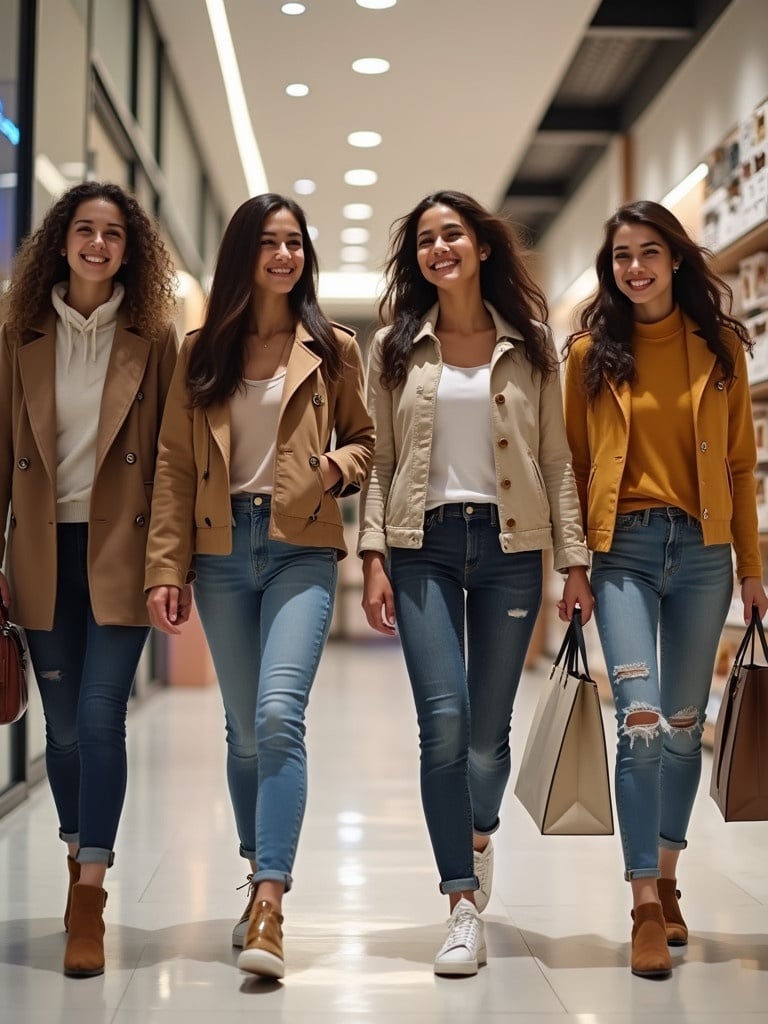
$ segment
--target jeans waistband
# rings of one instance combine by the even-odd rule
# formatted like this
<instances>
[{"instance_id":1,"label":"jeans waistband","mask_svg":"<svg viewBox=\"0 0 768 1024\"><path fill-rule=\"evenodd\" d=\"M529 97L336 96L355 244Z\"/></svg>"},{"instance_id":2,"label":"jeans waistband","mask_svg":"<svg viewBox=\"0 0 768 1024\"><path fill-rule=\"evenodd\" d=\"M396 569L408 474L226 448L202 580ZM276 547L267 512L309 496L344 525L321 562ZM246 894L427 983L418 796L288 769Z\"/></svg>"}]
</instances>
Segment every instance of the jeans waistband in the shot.
<instances>
[{"instance_id":1,"label":"jeans waistband","mask_svg":"<svg viewBox=\"0 0 768 1024\"><path fill-rule=\"evenodd\" d=\"M240 512L249 511L253 509L269 509L271 504L271 495L267 494L245 493L237 493L231 495L231 506L233 512Z\"/></svg>"},{"instance_id":2,"label":"jeans waistband","mask_svg":"<svg viewBox=\"0 0 768 1024\"><path fill-rule=\"evenodd\" d=\"M619 513L622 515L630 515L639 517L643 525L648 525L651 517L658 518L662 518L666 520L682 520L686 521L687 525L699 525L699 521L697 517L691 515L684 510L674 506L667 506L665 507L655 507L636 510L626 513Z\"/></svg>"},{"instance_id":3,"label":"jeans waistband","mask_svg":"<svg viewBox=\"0 0 768 1024\"><path fill-rule=\"evenodd\" d=\"M438 522L442 522L447 518L460 518L467 521L475 519L484 519L494 526L498 525L498 506L494 503L478 503L470 501L466 502L447 503L436 507L426 513L427 517L435 517Z\"/></svg>"}]
</instances>

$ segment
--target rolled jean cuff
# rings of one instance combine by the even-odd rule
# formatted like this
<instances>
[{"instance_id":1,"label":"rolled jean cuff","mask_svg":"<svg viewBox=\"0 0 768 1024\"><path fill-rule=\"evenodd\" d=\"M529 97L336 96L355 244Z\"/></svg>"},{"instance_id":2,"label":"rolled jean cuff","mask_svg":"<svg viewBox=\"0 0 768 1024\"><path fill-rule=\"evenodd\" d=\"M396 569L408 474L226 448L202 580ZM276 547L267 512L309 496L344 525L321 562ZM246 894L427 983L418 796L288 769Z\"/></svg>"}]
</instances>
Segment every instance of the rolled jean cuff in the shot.
<instances>
[{"instance_id":1,"label":"rolled jean cuff","mask_svg":"<svg viewBox=\"0 0 768 1024\"><path fill-rule=\"evenodd\" d=\"M688 844L687 840L677 841L668 839L660 835L659 840L659 846L666 849L675 850L685 850Z\"/></svg>"},{"instance_id":2,"label":"rolled jean cuff","mask_svg":"<svg viewBox=\"0 0 768 1024\"><path fill-rule=\"evenodd\" d=\"M645 868L641 869L630 869L626 870L624 876L626 881L630 881L642 879L658 879L661 874L659 868Z\"/></svg>"},{"instance_id":3,"label":"rolled jean cuff","mask_svg":"<svg viewBox=\"0 0 768 1024\"><path fill-rule=\"evenodd\" d=\"M495 824L491 828L487 829L480 828L473 824L473 831L476 835L491 836L499 830L500 824L500 818L497 817Z\"/></svg>"},{"instance_id":4,"label":"rolled jean cuff","mask_svg":"<svg viewBox=\"0 0 768 1024\"><path fill-rule=\"evenodd\" d=\"M59 829L59 837L63 842L79 846L79 832L67 833L63 829Z\"/></svg>"},{"instance_id":5,"label":"rolled jean cuff","mask_svg":"<svg viewBox=\"0 0 768 1024\"><path fill-rule=\"evenodd\" d=\"M239 855L243 858L247 859L253 863L256 863L256 850L248 850L244 848L241 843L239 849Z\"/></svg>"},{"instance_id":6,"label":"rolled jean cuff","mask_svg":"<svg viewBox=\"0 0 768 1024\"><path fill-rule=\"evenodd\" d=\"M290 873L274 870L267 869L254 872L251 879L251 883L254 887L264 881L272 881L280 883L285 886L285 892L291 891L293 883L293 879Z\"/></svg>"},{"instance_id":7,"label":"rolled jean cuff","mask_svg":"<svg viewBox=\"0 0 768 1024\"><path fill-rule=\"evenodd\" d=\"M473 875L465 879L452 880L440 883L439 889L442 894L446 894L466 891L474 891L479 889L479 883L477 877Z\"/></svg>"},{"instance_id":8,"label":"rolled jean cuff","mask_svg":"<svg viewBox=\"0 0 768 1024\"><path fill-rule=\"evenodd\" d=\"M99 864L104 864L108 867L112 866L114 862L114 851L95 847L81 847L78 851L76 859L80 864L92 863Z\"/></svg>"}]
</instances>

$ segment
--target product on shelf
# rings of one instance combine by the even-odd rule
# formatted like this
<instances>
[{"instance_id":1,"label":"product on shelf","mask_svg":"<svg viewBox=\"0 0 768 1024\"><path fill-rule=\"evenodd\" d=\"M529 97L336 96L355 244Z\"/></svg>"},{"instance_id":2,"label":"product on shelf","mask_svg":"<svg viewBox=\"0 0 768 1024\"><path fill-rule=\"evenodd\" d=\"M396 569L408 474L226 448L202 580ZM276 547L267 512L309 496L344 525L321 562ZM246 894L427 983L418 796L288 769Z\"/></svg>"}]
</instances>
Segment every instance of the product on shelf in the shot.
<instances>
[{"instance_id":1,"label":"product on shelf","mask_svg":"<svg viewBox=\"0 0 768 1024\"><path fill-rule=\"evenodd\" d=\"M740 260L739 265L740 308L745 312L751 311L762 305L768 305L768 251L759 251Z\"/></svg>"}]
</instances>

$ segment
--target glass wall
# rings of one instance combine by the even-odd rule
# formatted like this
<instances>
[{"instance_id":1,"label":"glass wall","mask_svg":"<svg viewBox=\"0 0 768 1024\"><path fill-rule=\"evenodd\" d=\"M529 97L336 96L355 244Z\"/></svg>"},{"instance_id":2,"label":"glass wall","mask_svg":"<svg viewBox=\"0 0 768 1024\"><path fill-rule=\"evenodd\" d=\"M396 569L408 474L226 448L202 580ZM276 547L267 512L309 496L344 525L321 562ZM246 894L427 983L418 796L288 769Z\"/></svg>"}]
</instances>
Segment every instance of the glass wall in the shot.
<instances>
[{"instance_id":1,"label":"glass wall","mask_svg":"<svg viewBox=\"0 0 768 1024\"><path fill-rule=\"evenodd\" d=\"M16 211L18 161L20 134L18 100L19 3L12 2L3 4L2 23L0 27L0 291L9 277L17 236ZM2 764L0 764L0 788L2 788Z\"/></svg>"}]
</instances>

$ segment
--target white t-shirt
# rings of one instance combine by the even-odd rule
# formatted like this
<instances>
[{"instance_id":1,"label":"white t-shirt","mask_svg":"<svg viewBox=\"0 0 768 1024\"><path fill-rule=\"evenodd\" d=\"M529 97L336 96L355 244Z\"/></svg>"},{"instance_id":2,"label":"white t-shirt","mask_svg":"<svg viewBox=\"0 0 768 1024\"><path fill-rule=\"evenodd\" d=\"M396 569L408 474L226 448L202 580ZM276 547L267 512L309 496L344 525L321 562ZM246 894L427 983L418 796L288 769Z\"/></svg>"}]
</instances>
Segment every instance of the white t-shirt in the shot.
<instances>
[{"instance_id":1,"label":"white t-shirt","mask_svg":"<svg viewBox=\"0 0 768 1024\"><path fill-rule=\"evenodd\" d=\"M496 503L498 499L493 451L490 399L490 364L465 368L444 363L437 390L433 436L426 506L427 511L444 503L474 501L478 503Z\"/></svg>"},{"instance_id":2,"label":"white t-shirt","mask_svg":"<svg viewBox=\"0 0 768 1024\"><path fill-rule=\"evenodd\" d=\"M245 392L238 389L230 400L231 430L230 475L230 493L272 493L278 422L286 373L284 369L277 377L264 380L244 380Z\"/></svg>"}]
</instances>

